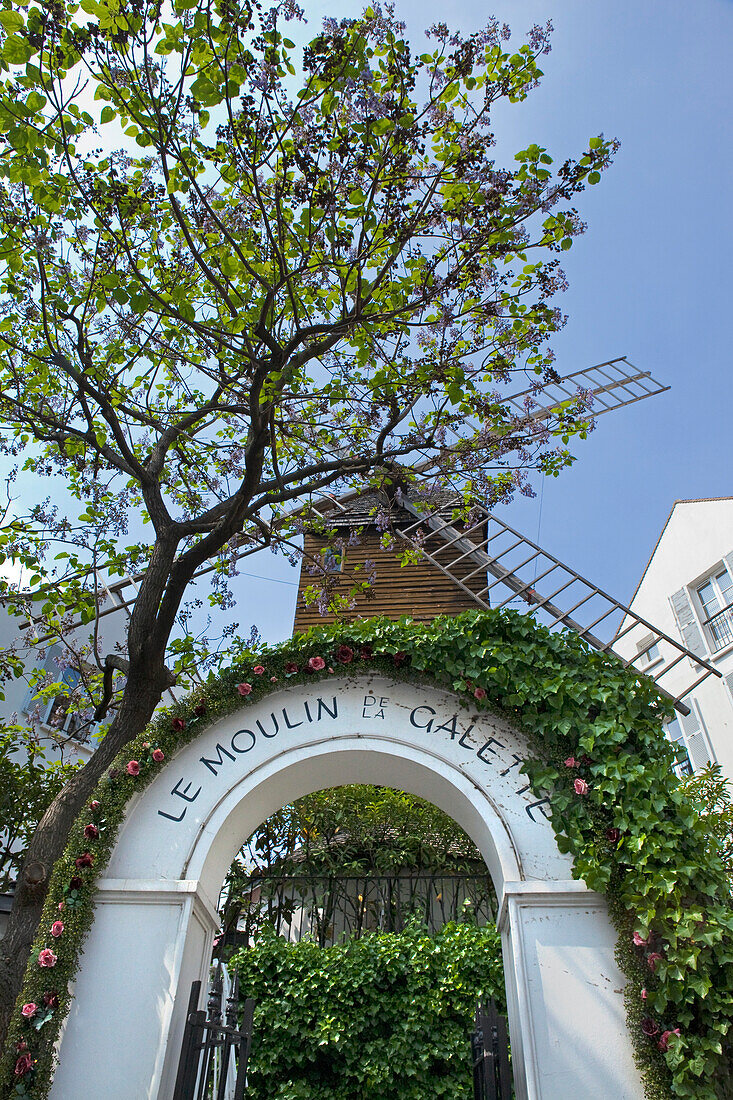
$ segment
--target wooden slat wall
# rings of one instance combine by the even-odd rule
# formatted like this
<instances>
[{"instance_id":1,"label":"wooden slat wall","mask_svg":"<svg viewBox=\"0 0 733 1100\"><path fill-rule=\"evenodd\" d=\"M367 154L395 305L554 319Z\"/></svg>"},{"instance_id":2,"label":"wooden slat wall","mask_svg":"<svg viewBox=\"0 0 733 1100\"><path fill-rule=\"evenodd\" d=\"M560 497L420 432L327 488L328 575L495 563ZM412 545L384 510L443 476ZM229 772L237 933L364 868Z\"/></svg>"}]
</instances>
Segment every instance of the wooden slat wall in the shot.
<instances>
[{"instance_id":1,"label":"wooden slat wall","mask_svg":"<svg viewBox=\"0 0 733 1100\"><path fill-rule=\"evenodd\" d=\"M362 532L359 545L346 547L345 563L339 590L346 594L354 580L363 580L367 574L364 569L354 572L354 566L369 560L376 564L376 579L372 589L372 598L358 596L355 608L339 617L344 620L381 615L394 619L407 615L418 621L429 621L439 614L453 615L479 606L448 577L426 560L414 565L401 566L398 553L381 549L379 533L375 530ZM316 605L306 607L303 598L304 589L318 581L302 567L293 631L336 621L334 616L321 616ZM479 571L468 582L469 587L478 593L487 583L485 571ZM306 536L305 553L317 554L325 543L311 536ZM455 572L462 578L476 568L476 564L467 560L455 567ZM440 554L446 565L458 556L459 551L449 549Z\"/></svg>"}]
</instances>

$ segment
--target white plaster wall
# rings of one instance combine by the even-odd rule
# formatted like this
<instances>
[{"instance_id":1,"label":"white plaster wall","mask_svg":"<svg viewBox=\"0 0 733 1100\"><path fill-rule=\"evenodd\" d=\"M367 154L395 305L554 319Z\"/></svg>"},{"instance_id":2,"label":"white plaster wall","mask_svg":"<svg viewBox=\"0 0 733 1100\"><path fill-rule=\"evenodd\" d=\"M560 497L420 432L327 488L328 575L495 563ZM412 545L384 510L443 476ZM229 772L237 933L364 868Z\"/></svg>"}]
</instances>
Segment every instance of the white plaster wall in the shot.
<instances>
[{"instance_id":1,"label":"white plaster wall","mask_svg":"<svg viewBox=\"0 0 733 1100\"><path fill-rule=\"evenodd\" d=\"M422 795L449 813L474 839L488 864L502 907L502 927L518 1100L564 1100L585 1050L587 1096L642 1100L623 1019L622 980L612 954L613 935L602 899L571 880L571 861L558 851L551 828L517 770L528 749L523 738L502 719L461 711L450 693L368 677L337 677L331 682L288 688L219 722L178 753L131 806L100 890L100 904L79 971L74 1011L62 1038L51 1100L170 1100L190 983L205 974L216 924L215 899L230 861L248 834L275 809L306 792L340 783L371 782L388 784ZM290 726L281 720L276 736L261 735L274 729L271 715L284 712ZM316 717L319 695L337 715ZM610 1054L600 1059L597 1052L599 1026Z\"/></svg>"},{"instance_id":2,"label":"white plaster wall","mask_svg":"<svg viewBox=\"0 0 733 1100\"><path fill-rule=\"evenodd\" d=\"M733 499L679 502L674 508L631 606L633 610L646 617L673 636L679 637L669 597L682 587L692 585L707 574L724 556L733 552Z\"/></svg>"},{"instance_id":3,"label":"white plaster wall","mask_svg":"<svg viewBox=\"0 0 733 1100\"><path fill-rule=\"evenodd\" d=\"M679 502L674 508L631 605L631 609L674 638L682 641L670 602L671 595L683 588L693 588L733 551L733 499ZM733 781L733 700L722 678L733 673L733 646L706 655L722 677L708 677L690 695L699 705L712 749L725 774ZM703 672L701 667L689 659L685 659L659 681L664 688L674 695L691 685ZM648 631L642 628L622 639L616 648L622 655L631 656L636 652L636 644ZM675 655L671 647L662 645L661 650L671 661Z\"/></svg>"}]
</instances>

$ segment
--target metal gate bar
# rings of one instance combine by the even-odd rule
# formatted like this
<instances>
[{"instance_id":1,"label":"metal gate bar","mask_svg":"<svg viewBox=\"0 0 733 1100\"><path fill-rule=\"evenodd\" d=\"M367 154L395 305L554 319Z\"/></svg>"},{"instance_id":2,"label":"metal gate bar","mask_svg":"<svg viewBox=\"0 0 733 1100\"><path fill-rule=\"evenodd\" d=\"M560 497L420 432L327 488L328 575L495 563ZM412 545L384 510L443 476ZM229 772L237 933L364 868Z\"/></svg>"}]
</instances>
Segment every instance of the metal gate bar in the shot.
<instances>
[{"instance_id":1,"label":"metal gate bar","mask_svg":"<svg viewBox=\"0 0 733 1100\"><path fill-rule=\"evenodd\" d=\"M241 1026L236 1026L239 993L237 976L226 1005L226 1023L222 1022L221 1000L222 994L221 970L215 977L206 1011L196 1009L201 993L201 981L192 982L177 1076L172 1100L204 1100L215 1095L213 1090L216 1086L215 1100L224 1100L229 1066L231 1057L237 1058L237 1071L234 1100L244 1100L248 1062L250 1052L255 1001L251 998L245 999Z\"/></svg>"},{"instance_id":2,"label":"metal gate bar","mask_svg":"<svg viewBox=\"0 0 733 1100\"><path fill-rule=\"evenodd\" d=\"M509 1043L506 1022L493 1000L477 1004L475 1028L471 1035L474 1100L511 1100L512 1092L511 1072L509 1062Z\"/></svg>"}]
</instances>

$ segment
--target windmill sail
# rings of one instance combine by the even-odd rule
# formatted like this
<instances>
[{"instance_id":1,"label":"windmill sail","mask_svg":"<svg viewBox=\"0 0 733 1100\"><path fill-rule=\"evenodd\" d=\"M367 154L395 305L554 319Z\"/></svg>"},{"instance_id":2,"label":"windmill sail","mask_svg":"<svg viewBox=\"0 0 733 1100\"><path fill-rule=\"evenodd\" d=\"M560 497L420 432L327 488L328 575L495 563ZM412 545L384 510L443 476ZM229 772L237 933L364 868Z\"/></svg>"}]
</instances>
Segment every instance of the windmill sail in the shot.
<instances>
[{"instance_id":1,"label":"windmill sail","mask_svg":"<svg viewBox=\"0 0 733 1100\"><path fill-rule=\"evenodd\" d=\"M721 676L716 668L677 640L662 631L486 509L473 507L471 527L460 529L438 512L423 514L413 502L403 497L400 505L413 521L395 528L399 536L412 545L484 609L510 607L531 614L549 628L564 626L576 632L598 651L615 653L624 663L651 677L684 715L690 712L683 700L708 675ZM692 680L681 693L669 694L663 678L673 669L688 661ZM465 583L474 575L485 575L487 584L477 592ZM623 638L635 653L629 659L617 647ZM473 572L466 573L467 562L476 563ZM447 562L445 550L450 549L454 556ZM652 663L654 667L646 670L644 665Z\"/></svg>"},{"instance_id":2,"label":"windmill sail","mask_svg":"<svg viewBox=\"0 0 733 1100\"><path fill-rule=\"evenodd\" d=\"M581 396L587 397L589 404L589 413L593 418L667 391L670 387L662 385L653 379L650 372L641 372L623 356L567 375L555 382L549 381L537 392L531 388L502 401L518 415L526 415L525 399L536 402L536 406L530 410L530 417L535 420L550 419L561 408Z\"/></svg>"}]
</instances>

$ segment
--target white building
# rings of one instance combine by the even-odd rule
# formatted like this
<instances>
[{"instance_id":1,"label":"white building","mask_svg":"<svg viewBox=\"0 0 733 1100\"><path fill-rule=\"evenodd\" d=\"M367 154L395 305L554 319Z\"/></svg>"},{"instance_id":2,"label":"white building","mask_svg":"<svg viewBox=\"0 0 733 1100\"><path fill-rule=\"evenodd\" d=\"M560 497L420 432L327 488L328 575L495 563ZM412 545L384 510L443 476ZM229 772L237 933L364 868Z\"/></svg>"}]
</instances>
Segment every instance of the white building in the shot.
<instances>
[{"instance_id":1,"label":"white building","mask_svg":"<svg viewBox=\"0 0 733 1100\"><path fill-rule=\"evenodd\" d=\"M678 714L667 726L667 734L687 752L677 767L682 775L699 769L711 762L719 763L725 775L733 780L733 497L708 499L682 500L675 502L630 603L630 609L672 637L679 638L688 649L710 662L721 676L708 675L684 700L691 709L688 716ZM651 673L670 658L671 648L661 641L647 649L654 636L642 637L637 629L614 647L628 657L638 654L636 666ZM705 669L685 657L660 682L674 695Z\"/></svg>"},{"instance_id":2,"label":"white building","mask_svg":"<svg viewBox=\"0 0 733 1100\"><path fill-rule=\"evenodd\" d=\"M87 694L80 669L88 664L83 659L85 641L89 649L88 662L92 662L90 626L79 627L70 636L70 648L57 644L33 644L33 638L39 637L37 628L12 615L0 603L0 646L5 649L13 648L24 664L24 675L7 679L2 686L4 698L0 702L0 726L26 726L48 763L76 764L87 761L96 747L100 726L91 719L97 700ZM13 895L2 892L12 874L11 855L20 847L10 821L0 821L0 939L4 932ZM102 618L97 637L100 653L118 652L125 639L126 615L122 611ZM22 737L17 737L17 748L9 754L12 761L24 765L29 755Z\"/></svg>"}]
</instances>

